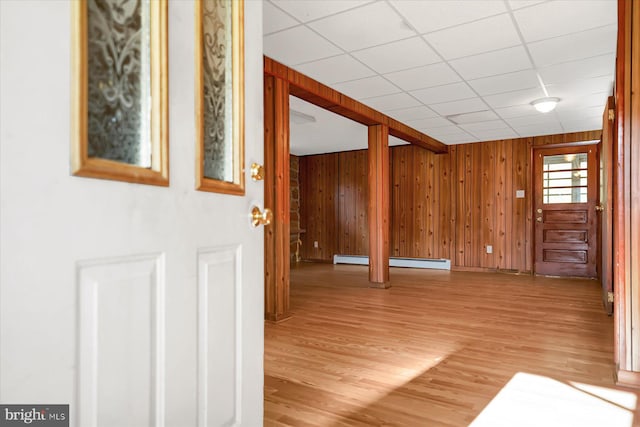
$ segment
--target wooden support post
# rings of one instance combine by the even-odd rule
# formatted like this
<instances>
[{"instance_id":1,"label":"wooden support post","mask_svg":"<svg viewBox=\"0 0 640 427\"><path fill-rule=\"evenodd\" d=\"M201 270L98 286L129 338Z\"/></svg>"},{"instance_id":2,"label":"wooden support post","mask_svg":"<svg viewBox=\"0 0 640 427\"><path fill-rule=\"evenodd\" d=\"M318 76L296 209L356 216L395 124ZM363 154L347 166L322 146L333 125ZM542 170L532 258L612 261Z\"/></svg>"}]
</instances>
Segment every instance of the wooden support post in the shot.
<instances>
[{"instance_id":1,"label":"wooden support post","mask_svg":"<svg viewBox=\"0 0 640 427\"><path fill-rule=\"evenodd\" d=\"M265 208L271 209L273 216L271 224L265 227L265 319L275 322L290 318L290 272L289 268L290 256L290 212L289 125L289 85L287 81L272 76L264 75L264 163L265 175L264 198Z\"/></svg>"},{"instance_id":2,"label":"wooden support post","mask_svg":"<svg viewBox=\"0 0 640 427\"><path fill-rule=\"evenodd\" d=\"M369 280L373 286L383 288L390 288L389 279L390 231L390 169L388 140L389 132L388 126L380 124L369 126L368 131L368 215L369 237Z\"/></svg>"}]
</instances>

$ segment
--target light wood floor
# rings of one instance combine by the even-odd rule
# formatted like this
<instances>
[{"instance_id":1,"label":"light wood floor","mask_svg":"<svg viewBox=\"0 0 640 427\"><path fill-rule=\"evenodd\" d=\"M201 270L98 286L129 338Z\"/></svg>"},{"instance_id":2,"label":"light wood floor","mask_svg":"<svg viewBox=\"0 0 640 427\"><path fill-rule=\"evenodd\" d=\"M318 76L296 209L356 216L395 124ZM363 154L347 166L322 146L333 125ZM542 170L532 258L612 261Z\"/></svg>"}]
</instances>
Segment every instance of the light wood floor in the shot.
<instances>
[{"instance_id":1,"label":"light wood floor","mask_svg":"<svg viewBox=\"0 0 640 427\"><path fill-rule=\"evenodd\" d=\"M530 373L564 387L577 383L613 388L612 319L603 312L598 281L540 278L499 274L455 272L409 269L391 269L391 289L384 290L367 287L367 267L303 264L291 271L291 304L293 317L285 322L265 325L265 426L468 426L501 390L505 389L486 412L498 412L501 399ZM515 425L505 417L502 424L479 417L474 425ZM553 391L539 390L539 396L556 402L564 398ZM623 404L613 403L616 408L633 418L633 411L628 411ZM537 425L526 417L518 425ZM607 404L607 400L596 397L596 403ZM583 413L578 405L571 413ZM587 398L598 394L590 390Z\"/></svg>"}]
</instances>

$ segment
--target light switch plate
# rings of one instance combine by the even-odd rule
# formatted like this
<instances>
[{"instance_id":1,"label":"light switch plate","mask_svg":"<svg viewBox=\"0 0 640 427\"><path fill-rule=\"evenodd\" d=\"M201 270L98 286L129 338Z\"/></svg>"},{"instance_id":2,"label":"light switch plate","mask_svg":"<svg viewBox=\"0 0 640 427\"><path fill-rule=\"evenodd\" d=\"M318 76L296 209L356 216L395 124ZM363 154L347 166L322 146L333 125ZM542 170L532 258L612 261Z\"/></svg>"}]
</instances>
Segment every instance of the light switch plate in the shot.
<instances>
[{"instance_id":1,"label":"light switch plate","mask_svg":"<svg viewBox=\"0 0 640 427\"><path fill-rule=\"evenodd\" d=\"M492 254L493 252L493 250L492 245L487 245L486 248L486 253L488 254Z\"/></svg>"},{"instance_id":2,"label":"light switch plate","mask_svg":"<svg viewBox=\"0 0 640 427\"><path fill-rule=\"evenodd\" d=\"M516 198L525 198L525 190L516 190Z\"/></svg>"}]
</instances>

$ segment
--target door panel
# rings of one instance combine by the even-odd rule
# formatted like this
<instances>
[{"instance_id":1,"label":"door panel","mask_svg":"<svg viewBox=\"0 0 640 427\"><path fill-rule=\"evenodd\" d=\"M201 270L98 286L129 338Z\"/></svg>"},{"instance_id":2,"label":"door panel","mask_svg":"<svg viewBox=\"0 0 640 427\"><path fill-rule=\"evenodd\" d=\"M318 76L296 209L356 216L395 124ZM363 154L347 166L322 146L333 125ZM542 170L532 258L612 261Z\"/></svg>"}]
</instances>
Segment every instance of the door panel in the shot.
<instances>
[{"instance_id":1,"label":"door panel","mask_svg":"<svg viewBox=\"0 0 640 427\"><path fill-rule=\"evenodd\" d=\"M560 276L596 277L597 244L595 207L596 203L595 166L596 152L595 145L575 147L536 149L534 155L534 171L535 262L534 269L536 274Z\"/></svg>"},{"instance_id":2,"label":"door panel","mask_svg":"<svg viewBox=\"0 0 640 427\"><path fill-rule=\"evenodd\" d=\"M263 229L249 226L250 207L263 199L263 184L247 178L246 195L238 196L195 191L195 107L194 33L195 3L191 1L169 1L169 122L170 187L161 187L70 176L71 10L71 1L0 1L0 340L0 403L70 404L71 426L125 426L184 427L229 425L262 426L263 402ZM245 1L245 165L263 161L263 109L262 2ZM25 21L34 27L24 32Z\"/></svg>"},{"instance_id":3,"label":"door panel","mask_svg":"<svg viewBox=\"0 0 640 427\"><path fill-rule=\"evenodd\" d=\"M242 389L240 368L241 334L241 286L242 246L232 246L225 248L216 248L200 251L198 266L198 329L199 333L198 342L198 410L199 426L230 426L239 425Z\"/></svg>"},{"instance_id":4,"label":"door panel","mask_svg":"<svg viewBox=\"0 0 640 427\"><path fill-rule=\"evenodd\" d=\"M543 241L550 243L564 243L568 242L583 243L587 243L587 230L544 230L544 236Z\"/></svg>"},{"instance_id":5,"label":"door panel","mask_svg":"<svg viewBox=\"0 0 640 427\"><path fill-rule=\"evenodd\" d=\"M79 263L77 267L79 319L78 348L78 425L128 425L151 426L163 423L162 400L165 379L163 369L164 347L160 345L165 332L163 324L165 258L160 254L146 255Z\"/></svg>"}]
</instances>

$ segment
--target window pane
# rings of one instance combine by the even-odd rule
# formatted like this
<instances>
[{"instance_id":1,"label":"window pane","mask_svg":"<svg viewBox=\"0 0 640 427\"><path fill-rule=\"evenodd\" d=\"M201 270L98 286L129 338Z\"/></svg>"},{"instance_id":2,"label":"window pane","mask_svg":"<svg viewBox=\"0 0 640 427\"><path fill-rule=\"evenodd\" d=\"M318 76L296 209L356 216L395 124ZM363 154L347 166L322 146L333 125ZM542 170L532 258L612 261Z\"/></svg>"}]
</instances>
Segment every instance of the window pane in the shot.
<instances>
[{"instance_id":1,"label":"window pane","mask_svg":"<svg viewBox=\"0 0 640 427\"><path fill-rule=\"evenodd\" d=\"M576 154L572 154L548 156L543 156L543 203L547 204L560 203L585 203L587 199L587 153L580 153Z\"/></svg>"}]
</instances>

